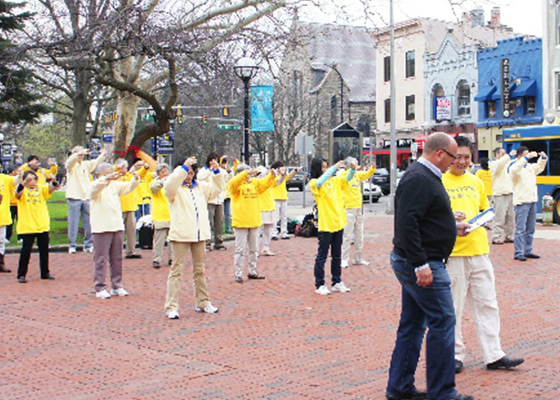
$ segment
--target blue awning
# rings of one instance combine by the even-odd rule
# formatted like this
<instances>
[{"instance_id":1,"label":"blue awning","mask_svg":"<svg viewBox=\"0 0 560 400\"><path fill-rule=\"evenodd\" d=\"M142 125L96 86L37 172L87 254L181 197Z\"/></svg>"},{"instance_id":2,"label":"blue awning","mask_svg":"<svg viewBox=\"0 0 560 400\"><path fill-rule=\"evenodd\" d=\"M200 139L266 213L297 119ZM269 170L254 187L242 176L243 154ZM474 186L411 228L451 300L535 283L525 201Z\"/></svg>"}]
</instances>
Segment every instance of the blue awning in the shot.
<instances>
[{"instance_id":1,"label":"blue awning","mask_svg":"<svg viewBox=\"0 0 560 400\"><path fill-rule=\"evenodd\" d=\"M511 93L511 97L516 98L524 97L529 96L536 96L537 92L536 81L534 80L525 80Z\"/></svg>"},{"instance_id":2,"label":"blue awning","mask_svg":"<svg viewBox=\"0 0 560 400\"><path fill-rule=\"evenodd\" d=\"M515 82L511 82L509 86L510 94L510 98L512 97L512 93L515 89L517 85L516 84ZM501 91L497 91L497 92L493 94L492 99L493 100L500 100L501 98Z\"/></svg>"},{"instance_id":3,"label":"blue awning","mask_svg":"<svg viewBox=\"0 0 560 400\"><path fill-rule=\"evenodd\" d=\"M478 102L490 101L492 96L497 89L498 88L494 85L490 86L491 85L486 85L488 86L484 86L480 87L478 94L475 96L474 100Z\"/></svg>"}]
</instances>

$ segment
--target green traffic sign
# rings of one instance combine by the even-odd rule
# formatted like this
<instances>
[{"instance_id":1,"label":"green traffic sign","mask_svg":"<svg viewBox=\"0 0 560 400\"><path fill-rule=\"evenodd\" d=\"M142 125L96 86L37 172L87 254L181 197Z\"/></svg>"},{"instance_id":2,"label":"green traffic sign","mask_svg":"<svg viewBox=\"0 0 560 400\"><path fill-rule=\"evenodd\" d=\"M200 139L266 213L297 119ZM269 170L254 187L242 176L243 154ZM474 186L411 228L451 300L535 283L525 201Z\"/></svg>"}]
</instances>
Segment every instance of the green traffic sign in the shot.
<instances>
[{"instance_id":1,"label":"green traffic sign","mask_svg":"<svg viewBox=\"0 0 560 400\"><path fill-rule=\"evenodd\" d=\"M220 130L240 130L242 126L238 125L228 124L223 124L221 125L217 125L217 129Z\"/></svg>"}]
</instances>

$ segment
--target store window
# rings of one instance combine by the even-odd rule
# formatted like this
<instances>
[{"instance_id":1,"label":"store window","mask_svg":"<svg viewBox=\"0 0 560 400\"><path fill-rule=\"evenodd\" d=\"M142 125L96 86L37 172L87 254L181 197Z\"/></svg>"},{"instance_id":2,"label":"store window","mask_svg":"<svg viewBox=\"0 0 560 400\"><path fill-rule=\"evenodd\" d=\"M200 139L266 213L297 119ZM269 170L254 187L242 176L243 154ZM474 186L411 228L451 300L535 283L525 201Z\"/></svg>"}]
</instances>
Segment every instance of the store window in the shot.
<instances>
[{"instance_id":1,"label":"store window","mask_svg":"<svg viewBox=\"0 0 560 400\"><path fill-rule=\"evenodd\" d=\"M471 90L470 85L464 80L459 82L457 90L457 94L458 114L460 116L471 116Z\"/></svg>"},{"instance_id":2,"label":"store window","mask_svg":"<svg viewBox=\"0 0 560 400\"><path fill-rule=\"evenodd\" d=\"M536 111L536 98L533 96L530 96L526 97L526 102L527 106L526 113L529 114L534 114Z\"/></svg>"},{"instance_id":3,"label":"store window","mask_svg":"<svg viewBox=\"0 0 560 400\"><path fill-rule=\"evenodd\" d=\"M496 116L496 102L494 101L487 101L486 104L486 112L487 118L495 118Z\"/></svg>"},{"instance_id":4,"label":"store window","mask_svg":"<svg viewBox=\"0 0 560 400\"><path fill-rule=\"evenodd\" d=\"M406 119L407 121L411 121L415 119L415 95L409 95L411 96L406 96Z\"/></svg>"},{"instance_id":5,"label":"store window","mask_svg":"<svg viewBox=\"0 0 560 400\"><path fill-rule=\"evenodd\" d=\"M405 70L406 78L414 77L415 75L415 51L413 50L411 51L406 52L405 57L406 61Z\"/></svg>"}]
</instances>

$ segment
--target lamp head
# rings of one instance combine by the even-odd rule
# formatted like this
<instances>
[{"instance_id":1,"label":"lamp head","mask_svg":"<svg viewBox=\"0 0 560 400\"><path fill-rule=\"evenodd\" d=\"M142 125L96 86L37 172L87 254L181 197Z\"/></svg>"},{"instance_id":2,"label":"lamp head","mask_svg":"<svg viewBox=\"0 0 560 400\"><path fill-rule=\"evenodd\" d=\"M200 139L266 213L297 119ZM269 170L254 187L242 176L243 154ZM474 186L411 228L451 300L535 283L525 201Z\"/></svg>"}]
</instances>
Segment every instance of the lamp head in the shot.
<instances>
[{"instance_id":1,"label":"lamp head","mask_svg":"<svg viewBox=\"0 0 560 400\"><path fill-rule=\"evenodd\" d=\"M259 68L256 64L256 62L250 58L244 57L238 61L234 67L234 70L238 77L242 79L251 79L256 73Z\"/></svg>"}]
</instances>

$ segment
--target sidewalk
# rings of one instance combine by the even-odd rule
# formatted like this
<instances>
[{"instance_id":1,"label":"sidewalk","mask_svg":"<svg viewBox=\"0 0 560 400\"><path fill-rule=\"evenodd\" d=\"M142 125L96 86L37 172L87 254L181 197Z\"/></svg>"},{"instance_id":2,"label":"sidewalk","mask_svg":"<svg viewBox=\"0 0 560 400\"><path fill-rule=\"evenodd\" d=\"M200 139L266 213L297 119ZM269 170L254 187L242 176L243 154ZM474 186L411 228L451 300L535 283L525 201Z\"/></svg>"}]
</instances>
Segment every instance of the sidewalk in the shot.
<instances>
[{"instance_id":1,"label":"sidewalk","mask_svg":"<svg viewBox=\"0 0 560 400\"><path fill-rule=\"evenodd\" d=\"M295 238L272 242L272 249L277 257L259 257L259 272L268 278L263 281L245 281L242 285L233 282L233 243L227 243L228 250L208 252L206 273L212 303L221 308L218 314L195 314L190 262L186 265L181 294L181 320L167 320L163 310L169 268L152 269L150 251L141 251L142 260L124 260L124 283L131 296L101 300L95 298L92 279L92 254L51 253L51 269L56 281L40 281L37 253L32 255L27 284L19 284L16 279L18 255L6 255L6 263L15 272L0 275L2 337L0 355L0 400L249 399L334 399L339 400L384 399L388 368L400 311L400 288L388 263L392 234L392 217L379 214L367 214L364 258L372 262L369 267L355 266L343 271L344 282L353 290L349 293L320 296L314 293L313 264L317 246L316 239ZM487 371L481 358L470 311L465 311L463 330L468 353L463 373L457 376L457 389L478 399L560 400L560 380L558 283L558 227L548 228L538 227L535 249L543 258L524 263L513 262L513 245L492 246L502 330L502 345L507 354L526 358L525 364L513 371ZM423 350L416 377L418 388L425 388L425 354Z\"/></svg>"}]
</instances>

